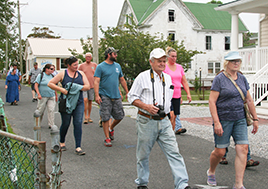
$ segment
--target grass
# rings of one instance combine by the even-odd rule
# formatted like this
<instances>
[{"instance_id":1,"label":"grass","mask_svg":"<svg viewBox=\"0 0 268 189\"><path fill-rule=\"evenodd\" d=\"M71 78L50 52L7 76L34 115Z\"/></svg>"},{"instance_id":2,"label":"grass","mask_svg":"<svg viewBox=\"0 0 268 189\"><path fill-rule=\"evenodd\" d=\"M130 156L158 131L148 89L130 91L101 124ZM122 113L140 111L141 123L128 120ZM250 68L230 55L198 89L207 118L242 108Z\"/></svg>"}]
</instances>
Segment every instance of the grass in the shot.
<instances>
[{"instance_id":1,"label":"grass","mask_svg":"<svg viewBox=\"0 0 268 189\"><path fill-rule=\"evenodd\" d=\"M210 90L204 90L204 91L202 90L200 95L193 90L190 90L191 95L192 99L192 101L199 100L205 100L209 100ZM182 89L181 93L183 101L187 101L187 94L184 89L183 91ZM203 91L204 93L204 99L203 98Z\"/></svg>"}]
</instances>

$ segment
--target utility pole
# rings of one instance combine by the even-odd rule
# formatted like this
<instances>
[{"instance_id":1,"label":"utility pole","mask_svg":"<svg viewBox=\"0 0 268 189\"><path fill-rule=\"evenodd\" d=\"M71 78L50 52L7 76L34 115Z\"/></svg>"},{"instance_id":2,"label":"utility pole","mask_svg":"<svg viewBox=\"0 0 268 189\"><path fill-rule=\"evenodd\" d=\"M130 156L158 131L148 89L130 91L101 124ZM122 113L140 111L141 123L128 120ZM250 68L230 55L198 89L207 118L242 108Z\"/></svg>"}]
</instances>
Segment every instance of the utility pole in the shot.
<instances>
[{"instance_id":1,"label":"utility pole","mask_svg":"<svg viewBox=\"0 0 268 189\"><path fill-rule=\"evenodd\" d=\"M8 71L8 29L6 25L6 32L7 32L6 36L7 34L6 39L6 65L5 63L6 74Z\"/></svg>"},{"instance_id":2,"label":"utility pole","mask_svg":"<svg viewBox=\"0 0 268 189\"><path fill-rule=\"evenodd\" d=\"M93 21L93 28L92 26L93 30L92 32L93 34L93 58L94 62L98 64L99 63L98 54L98 13L97 0L93 0L92 2L93 4L92 9L93 7L92 13L93 13L92 17Z\"/></svg>"},{"instance_id":3,"label":"utility pole","mask_svg":"<svg viewBox=\"0 0 268 189\"><path fill-rule=\"evenodd\" d=\"M19 37L19 51L20 65L20 69L21 73L25 73L23 71L23 66L22 53L22 49L21 34L21 28L20 13L20 7L19 0L17 0L18 14L18 21Z\"/></svg>"}]
</instances>

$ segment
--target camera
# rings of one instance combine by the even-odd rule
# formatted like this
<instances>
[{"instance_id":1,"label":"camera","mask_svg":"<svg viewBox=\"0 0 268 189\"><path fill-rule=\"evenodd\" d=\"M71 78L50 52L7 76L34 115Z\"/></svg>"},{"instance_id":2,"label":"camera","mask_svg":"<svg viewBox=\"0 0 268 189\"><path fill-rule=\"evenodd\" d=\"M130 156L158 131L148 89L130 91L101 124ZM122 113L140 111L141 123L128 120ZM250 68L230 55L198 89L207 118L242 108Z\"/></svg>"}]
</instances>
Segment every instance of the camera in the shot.
<instances>
[{"instance_id":1,"label":"camera","mask_svg":"<svg viewBox=\"0 0 268 189\"><path fill-rule=\"evenodd\" d=\"M158 112L157 112L156 116L160 116L158 117L163 118L166 116L164 109L164 106L162 105L154 105L159 108Z\"/></svg>"}]
</instances>

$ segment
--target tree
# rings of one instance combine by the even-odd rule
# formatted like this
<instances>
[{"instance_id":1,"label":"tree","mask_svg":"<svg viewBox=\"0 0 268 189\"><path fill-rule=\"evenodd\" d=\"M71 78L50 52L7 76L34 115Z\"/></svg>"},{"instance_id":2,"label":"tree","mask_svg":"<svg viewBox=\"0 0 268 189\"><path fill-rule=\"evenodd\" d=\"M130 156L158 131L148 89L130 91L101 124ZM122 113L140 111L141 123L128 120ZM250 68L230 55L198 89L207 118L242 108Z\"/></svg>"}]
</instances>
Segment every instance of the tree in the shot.
<instances>
[{"instance_id":1,"label":"tree","mask_svg":"<svg viewBox=\"0 0 268 189\"><path fill-rule=\"evenodd\" d=\"M224 4L220 1L212 0L211 1L206 4Z\"/></svg>"},{"instance_id":2,"label":"tree","mask_svg":"<svg viewBox=\"0 0 268 189\"><path fill-rule=\"evenodd\" d=\"M54 32L47 27L39 28L41 27L35 27L32 29L33 33L28 35L27 37L36 38L61 38L61 36L54 36Z\"/></svg>"},{"instance_id":3,"label":"tree","mask_svg":"<svg viewBox=\"0 0 268 189\"><path fill-rule=\"evenodd\" d=\"M178 41L173 42L169 39L164 39L163 35L157 34L159 36L153 36L147 33L142 32L138 29L137 25L133 24L126 24L121 27L117 27L109 28L105 31L100 25L100 29L104 36L104 38L100 39L99 46L99 59L104 61L104 53L107 47L114 47L115 49L119 49L119 55L117 58L117 62L120 63L121 67L129 86L131 85L134 78L141 72L145 70L150 68L149 59L149 55L151 51L155 48L159 47L165 49L169 46L177 50L178 56L177 63L181 64L187 72L188 63L192 61L192 57L196 54L201 53L201 52L191 50L187 51L183 44L183 40L178 46ZM82 46L83 44L84 53L90 51L92 52L92 47L90 42L86 42L83 41ZM72 51L73 55L79 56L73 49Z\"/></svg>"},{"instance_id":4,"label":"tree","mask_svg":"<svg viewBox=\"0 0 268 189\"><path fill-rule=\"evenodd\" d=\"M5 66L6 58L6 51L8 54L8 62L16 62L18 53L18 37L16 29L16 25L14 13L15 3L8 0L3 0L1 1L0 2L0 69L1 69ZM6 49L6 44L8 45L8 49Z\"/></svg>"},{"instance_id":5,"label":"tree","mask_svg":"<svg viewBox=\"0 0 268 189\"><path fill-rule=\"evenodd\" d=\"M255 43L250 41L250 37L252 37L252 33L250 32L246 32L248 33L243 33L243 45L244 47L249 46L254 46L255 44Z\"/></svg>"}]
</instances>

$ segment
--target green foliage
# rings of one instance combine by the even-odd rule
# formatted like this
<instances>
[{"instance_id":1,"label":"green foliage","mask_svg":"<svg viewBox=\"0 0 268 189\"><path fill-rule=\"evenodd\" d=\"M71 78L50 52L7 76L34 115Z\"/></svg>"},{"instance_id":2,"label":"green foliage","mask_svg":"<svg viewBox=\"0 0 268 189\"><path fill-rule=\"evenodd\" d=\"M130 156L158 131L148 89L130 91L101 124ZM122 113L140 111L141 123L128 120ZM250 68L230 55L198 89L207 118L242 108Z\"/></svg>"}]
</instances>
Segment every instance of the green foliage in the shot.
<instances>
[{"instance_id":1,"label":"green foliage","mask_svg":"<svg viewBox=\"0 0 268 189\"><path fill-rule=\"evenodd\" d=\"M9 63L12 62L16 61L18 53L18 36L16 32L16 24L15 20L16 20L15 16L15 12L14 7L15 9L15 3L8 0L1 0L0 3L0 69L4 69L2 68L5 67L6 57L6 50L8 53L8 59ZM8 51L6 48L6 43L8 46Z\"/></svg>"},{"instance_id":2,"label":"green foliage","mask_svg":"<svg viewBox=\"0 0 268 189\"><path fill-rule=\"evenodd\" d=\"M248 32L247 33L243 33L243 45L244 47L248 46L252 46L256 44L255 43L251 43L250 41L250 37L252 37L252 33Z\"/></svg>"},{"instance_id":3,"label":"green foliage","mask_svg":"<svg viewBox=\"0 0 268 189\"><path fill-rule=\"evenodd\" d=\"M35 27L32 29L33 33L28 35L27 37L38 38L61 38L61 36L54 36L54 32L47 27L39 28L41 27Z\"/></svg>"},{"instance_id":4,"label":"green foliage","mask_svg":"<svg viewBox=\"0 0 268 189\"><path fill-rule=\"evenodd\" d=\"M200 78L198 77L196 77L194 81L190 81L190 82L194 87L194 91L198 94L199 94L199 90L201 87L200 82Z\"/></svg>"},{"instance_id":5,"label":"green foliage","mask_svg":"<svg viewBox=\"0 0 268 189\"><path fill-rule=\"evenodd\" d=\"M212 0L211 1L206 4L224 4L220 1Z\"/></svg>"}]
</instances>

